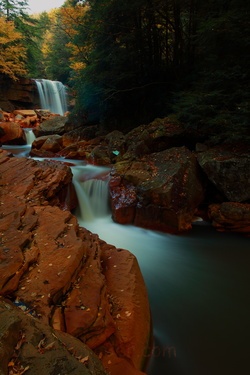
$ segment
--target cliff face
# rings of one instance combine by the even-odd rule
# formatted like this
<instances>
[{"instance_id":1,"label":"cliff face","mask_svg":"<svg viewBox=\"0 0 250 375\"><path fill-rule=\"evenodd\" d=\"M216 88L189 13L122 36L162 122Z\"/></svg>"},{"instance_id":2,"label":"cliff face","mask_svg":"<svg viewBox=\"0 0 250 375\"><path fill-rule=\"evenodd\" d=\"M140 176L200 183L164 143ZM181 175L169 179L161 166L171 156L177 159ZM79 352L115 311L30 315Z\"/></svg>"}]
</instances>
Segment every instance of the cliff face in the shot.
<instances>
[{"instance_id":1,"label":"cliff face","mask_svg":"<svg viewBox=\"0 0 250 375\"><path fill-rule=\"evenodd\" d=\"M32 108L39 107L39 98L37 88L34 80L25 78L20 78L19 81L15 82L6 77L0 76L0 108L6 111L13 111L14 109L21 108L27 109Z\"/></svg>"}]
</instances>

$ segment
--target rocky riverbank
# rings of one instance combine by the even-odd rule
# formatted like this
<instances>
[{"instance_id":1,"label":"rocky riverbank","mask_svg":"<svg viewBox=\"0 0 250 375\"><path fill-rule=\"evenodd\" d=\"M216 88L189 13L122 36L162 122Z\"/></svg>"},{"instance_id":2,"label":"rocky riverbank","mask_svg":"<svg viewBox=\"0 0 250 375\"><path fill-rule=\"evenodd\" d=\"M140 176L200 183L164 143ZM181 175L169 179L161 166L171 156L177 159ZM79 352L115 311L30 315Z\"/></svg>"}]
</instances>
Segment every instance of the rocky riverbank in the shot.
<instances>
[{"instance_id":1,"label":"rocky riverbank","mask_svg":"<svg viewBox=\"0 0 250 375\"><path fill-rule=\"evenodd\" d=\"M79 228L77 221L70 211L76 204L70 168L63 164L50 161L39 162L31 159L13 157L6 151L0 149L0 202L1 261L0 266L0 303L1 325L0 358L6 358L1 363L2 373L7 375L10 368L17 366L21 369L31 369L33 373L41 373L38 368L40 359L47 370L46 374L61 371L74 374L106 374L105 369L111 375L126 374L141 375L150 341L150 314L146 288L136 259L129 251L115 248L83 228ZM12 304L20 307L23 315ZM14 357L18 353L18 360Z\"/></svg>"},{"instance_id":2,"label":"rocky riverbank","mask_svg":"<svg viewBox=\"0 0 250 375\"><path fill-rule=\"evenodd\" d=\"M56 368L74 374L108 374L138 375L142 373L150 339L150 314L146 288L136 259L129 251L116 248L104 242L96 235L79 226L71 211L78 203L72 184L72 173L67 165L53 160L54 156L82 160L92 164L110 167L109 184L110 200L113 218L116 222L174 233L180 233L192 229L193 222L198 216L208 221L219 231L230 231L250 235L249 147L247 140L228 141L218 144L210 140L201 142L187 134L182 126L166 118L139 127L126 134L117 130L107 134L97 126L72 128L67 116L60 116L39 110L17 110L11 113L0 111L0 141L2 145L22 145L26 143L24 128L32 128L37 138L33 143L30 154L34 156L49 157L50 161L39 162L31 159L14 157L6 151L0 149L0 177L1 189L0 228L1 234L0 313L6 323L0 325L2 340L0 344L1 371L6 374L13 370L21 372L30 369L35 372L41 357L51 374Z\"/></svg>"},{"instance_id":3,"label":"rocky riverbank","mask_svg":"<svg viewBox=\"0 0 250 375\"><path fill-rule=\"evenodd\" d=\"M173 233L179 233L192 229L192 224L197 216L209 221L218 231L230 231L249 234L250 230L250 172L249 168L250 152L248 139L243 137L239 139L229 138L220 142L215 137L205 140L201 143L199 138L187 132L181 124L172 121L168 118L158 119L149 124L140 126L125 134L117 130L107 134L97 126L89 126L73 128L66 116L55 116L43 111L35 111L37 119L33 126L37 139L32 143L31 156L48 157L62 157L81 160L97 165L106 165L111 167L110 180L110 197L113 219L117 222L123 224L130 224ZM13 139L18 143L13 130L16 126L21 133L23 125L35 117L24 113L22 119L16 119L14 123L9 121L0 123L0 128L4 134L0 137L0 142L7 144L13 143ZM23 133L19 137L23 140Z\"/></svg>"}]
</instances>

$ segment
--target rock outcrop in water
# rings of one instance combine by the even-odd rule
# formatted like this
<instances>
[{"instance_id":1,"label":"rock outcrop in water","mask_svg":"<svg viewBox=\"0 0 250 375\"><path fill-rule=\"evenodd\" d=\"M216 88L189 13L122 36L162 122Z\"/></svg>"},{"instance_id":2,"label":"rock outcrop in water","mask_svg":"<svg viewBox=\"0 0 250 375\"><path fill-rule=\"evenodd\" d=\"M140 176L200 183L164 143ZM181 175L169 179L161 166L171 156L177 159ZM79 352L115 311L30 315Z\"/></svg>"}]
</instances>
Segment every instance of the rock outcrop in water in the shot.
<instances>
[{"instance_id":1,"label":"rock outcrop in water","mask_svg":"<svg viewBox=\"0 0 250 375\"><path fill-rule=\"evenodd\" d=\"M38 156L62 156L67 158L84 160L88 163L99 165L108 165L112 167L110 184L111 206L114 220L120 223L133 223L140 226L178 233L191 228L194 216L199 215L208 220L218 229L222 230L248 233L249 223L248 215L244 215L233 225L235 214L231 218L230 213L217 223L218 215L210 214L215 209L209 208L209 204L221 204L226 201L234 203L241 202L244 206L244 212L249 210L248 206L250 186L249 167L249 148L247 140L236 141L228 140L223 144L215 146L210 141L206 144L196 143L197 139L192 137L182 126L167 119L156 119L150 124L140 126L126 134L117 130L105 135L100 133L100 129L96 126L78 128L53 139L49 136L37 139L33 144L31 155Z\"/></svg>"},{"instance_id":2,"label":"rock outcrop in water","mask_svg":"<svg viewBox=\"0 0 250 375\"><path fill-rule=\"evenodd\" d=\"M45 324L50 339L52 334L48 326L76 337L94 351L110 374L139 375L145 359L150 339L150 314L146 288L136 258L129 252L107 244L85 229L79 227L76 219L70 212L69 196L71 192L71 173L70 168L60 163L48 162L38 162L30 159L10 157L6 151L0 150L0 179L1 187L0 198L1 202L0 215L1 249L0 278L0 295L9 299L19 305L24 311L32 313L34 321L31 325ZM22 353L23 365L29 365L26 356ZM25 354L29 347L24 344ZM59 345L55 338L55 347ZM33 358L28 359L33 365ZM101 370L95 374L105 372Z\"/></svg>"},{"instance_id":3,"label":"rock outcrop in water","mask_svg":"<svg viewBox=\"0 0 250 375\"><path fill-rule=\"evenodd\" d=\"M98 125L73 129L65 117L54 121L62 123L59 131L57 125L53 128L53 121L48 120L40 114L37 135L46 134L37 138L33 143L30 155L41 157L62 157L83 160L88 163L102 166L107 165L113 167L110 187L111 205L113 212L113 218L120 223L133 223L143 227L178 233L191 228L194 216L199 215L208 220L217 228L239 232L246 232L249 226L249 222L246 215L234 225L230 225L235 216L230 217L226 216L221 222L216 224L215 215L211 216L209 204L220 204L227 202L247 204L243 209L248 211L250 185L249 168L249 147L247 139L235 140L227 140L223 143L215 146L211 140L205 144L196 143L197 139L192 137L181 125L167 118L158 119L147 125L142 125L125 134L117 130L105 135ZM183 156L184 147L191 157ZM48 122L49 130L45 127ZM160 202L157 196L161 195Z\"/></svg>"},{"instance_id":4,"label":"rock outcrop in water","mask_svg":"<svg viewBox=\"0 0 250 375\"><path fill-rule=\"evenodd\" d=\"M234 202L245 202L250 201L250 152L249 154L250 149L249 144L240 142L239 143L229 144L212 147L202 152L198 153L198 161L208 178L229 201Z\"/></svg>"},{"instance_id":5,"label":"rock outcrop in water","mask_svg":"<svg viewBox=\"0 0 250 375\"><path fill-rule=\"evenodd\" d=\"M137 160L123 161L116 163L111 173L110 190L113 219L119 223L128 224L134 224L138 226L169 232L180 232L191 229L191 224L198 206L204 200L204 191L197 161L194 155L186 147L179 147L143 156Z\"/></svg>"}]
</instances>

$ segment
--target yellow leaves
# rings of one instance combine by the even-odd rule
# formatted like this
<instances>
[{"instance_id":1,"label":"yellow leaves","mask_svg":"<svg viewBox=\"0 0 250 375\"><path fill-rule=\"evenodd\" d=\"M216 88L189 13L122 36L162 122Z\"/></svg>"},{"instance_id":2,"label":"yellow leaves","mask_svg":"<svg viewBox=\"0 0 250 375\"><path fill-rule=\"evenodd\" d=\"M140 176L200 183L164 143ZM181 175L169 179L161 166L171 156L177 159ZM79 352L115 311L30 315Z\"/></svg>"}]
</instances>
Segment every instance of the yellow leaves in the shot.
<instances>
[{"instance_id":1,"label":"yellow leaves","mask_svg":"<svg viewBox=\"0 0 250 375\"><path fill-rule=\"evenodd\" d=\"M70 65L71 69L77 72L79 72L85 68L86 64L82 63L84 62L79 62L75 61L77 62L72 62Z\"/></svg>"},{"instance_id":2,"label":"yellow leaves","mask_svg":"<svg viewBox=\"0 0 250 375\"><path fill-rule=\"evenodd\" d=\"M10 21L5 21L7 20L3 17L0 17L0 45L10 43L19 39L21 39L22 36L21 35L18 31L15 30L14 22Z\"/></svg>"},{"instance_id":3,"label":"yellow leaves","mask_svg":"<svg viewBox=\"0 0 250 375\"><path fill-rule=\"evenodd\" d=\"M16 30L13 21L8 21L3 17L0 16L0 72L7 75L14 80L18 80L17 76L21 76L26 74L25 64L26 54L26 48L22 44L22 35Z\"/></svg>"},{"instance_id":4,"label":"yellow leaves","mask_svg":"<svg viewBox=\"0 0 250 375\"><path fill-rule=\"evenodd\" d=\"M60 14L63 26L64 25L65 30L70 37L76 36L77 32L77 27L82 24L84 15L85 15L86 11L86 7L64 7L60 9Z\"/></svg>"}]
</instances>

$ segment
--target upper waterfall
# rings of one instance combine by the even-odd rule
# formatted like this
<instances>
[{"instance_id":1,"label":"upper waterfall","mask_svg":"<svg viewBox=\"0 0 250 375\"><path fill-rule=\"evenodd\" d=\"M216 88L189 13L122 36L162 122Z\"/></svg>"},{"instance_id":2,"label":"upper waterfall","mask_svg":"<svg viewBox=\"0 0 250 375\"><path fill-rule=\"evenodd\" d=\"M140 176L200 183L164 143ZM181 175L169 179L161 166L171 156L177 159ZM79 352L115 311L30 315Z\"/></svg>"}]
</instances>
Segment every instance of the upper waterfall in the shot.
<instances>
[{"instance_id":1,"label":"upper waterfall","mask_svg":"<svg viewBox=\"0 0 250 375\"><path fill-rule=\"evenodd\" d=\"M39 95L40 103L42 109L47 109L54 113L62 115L67 111L67 99L66 88L61 82L57 81L53 81L46 79L35 79Z\"/></svg>"}]
</instances>

